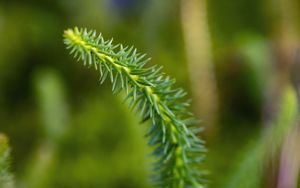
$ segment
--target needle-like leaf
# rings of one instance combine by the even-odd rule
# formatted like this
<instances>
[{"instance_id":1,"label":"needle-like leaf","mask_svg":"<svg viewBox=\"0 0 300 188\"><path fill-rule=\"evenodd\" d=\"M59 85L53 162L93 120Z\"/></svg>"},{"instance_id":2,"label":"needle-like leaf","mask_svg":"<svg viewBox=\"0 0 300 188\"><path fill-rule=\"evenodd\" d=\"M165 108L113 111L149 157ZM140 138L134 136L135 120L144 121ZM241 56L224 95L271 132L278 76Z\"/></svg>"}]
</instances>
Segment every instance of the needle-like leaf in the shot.
<instances>
[{"instance_id":1,"label":"needle-like leaf","mask_svg":"<svg viewBox=\"0 0 300 188\"><path fill-rule=\"evenodd\" d=\"M199 132L199 126L186 119L193 119L187 109L187 105L184 101L183 98L186 93L181 89L174 89L173 86L176 81L165 76L161 71L161 67L154 66L150 68L144 67L149 60L143 55L139 54L135 48L122 47L124 45L113 45L111 40L105 41L100 33L97 38L95 32L89 32L85 29L74 28L64 31L64 42L71 51L72 55L75 51L75 57L83 60L84 64L90 66L92 64L100 69L100 82L103 83L109 76L112 83L113 91L125 89L127 95L126 99L130 99L132 108L136 108L141 114L143 121L150 120L151 125L146 135L149 140L148 142L154 149L152 154L157 157L157 161L154 165L153 182L157 187L168 188L190 188L188 187L200 188L204 187L203 177L203 173L199 167L199 163L202 162L204 150L203 142L195 135Z\"/></svg>"}]
</instances>

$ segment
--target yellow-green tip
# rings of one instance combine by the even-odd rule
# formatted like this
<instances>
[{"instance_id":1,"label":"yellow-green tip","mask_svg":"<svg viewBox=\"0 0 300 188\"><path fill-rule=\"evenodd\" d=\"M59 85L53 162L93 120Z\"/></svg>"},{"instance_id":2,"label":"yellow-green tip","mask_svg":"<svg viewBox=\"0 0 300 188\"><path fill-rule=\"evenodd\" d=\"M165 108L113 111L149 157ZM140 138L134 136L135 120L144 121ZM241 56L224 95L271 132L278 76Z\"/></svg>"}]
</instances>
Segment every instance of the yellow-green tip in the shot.
<instances>
[{"instance_id":1,"label":"yellow-green tip","mask_svg":"<svg viewBox=\"0 0 300 188\"><path fill-rule=\"evenodd\" d=\"M79 34L80 32L78 28L76 27L75 26L74 30L70 29L65 30L64 32L64 36L65 38L70 40L74 43L76 44L83 45L84 47L85 43L86 42L84 42Z\"/></svg>"},{"instance_id":2,"label":"yellow-green tip","mask_svg":"<svg viewBox=\"0 0 300 188\"><path fill-rule=\"evenodd\" d=\"M64 37L68 38L70 36L74 35L74 34L73 30L69 28L70 29L65 30L64 33Z\"/></svg>"}]
</instances>

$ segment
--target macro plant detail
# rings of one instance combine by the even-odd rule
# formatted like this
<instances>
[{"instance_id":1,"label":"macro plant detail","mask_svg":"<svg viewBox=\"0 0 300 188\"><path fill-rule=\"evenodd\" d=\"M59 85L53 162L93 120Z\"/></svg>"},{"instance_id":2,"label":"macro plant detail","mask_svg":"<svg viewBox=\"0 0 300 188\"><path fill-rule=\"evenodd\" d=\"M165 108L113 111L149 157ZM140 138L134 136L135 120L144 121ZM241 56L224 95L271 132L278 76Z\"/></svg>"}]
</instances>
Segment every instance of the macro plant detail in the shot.
<instances>
[{"instance_id":1,"label":"macro plant detail","mask_svg":"<svg viewBox=\"0 0 300 188\"><path fill-rule=\"evenodd\" d=\"M154 66L149 67L145 66L150 59L147 59L145 54L139 54L135 48L121 45L113 45L111 40L104 40L101 34L97 36L96 31L89 31L75 27L74 29L69 29L64 32L64 42L70 51L78 61L82 61L85 66L92 67L99 71L101 84L108 79L111 81L113 94L117 94L124 90L126 91L126 96L125 100L129 102L129 108L134 109L142 116L142 122L150 121L151 124L147 133L148 143L153 149L153 154L158 159L153 165L153 183L156 187L173 188L184 188L193 187L200 188L205 186L205 182L203 178L204 171L201 170L199 164L203 161L205 149L204 142L196 135L203 130L197 123L198 122L187 109L190 104L188 100L184 100L186 93L182 88L174 88L175 80L161 72L162 67Z\"/></svg>"}]
</instances>

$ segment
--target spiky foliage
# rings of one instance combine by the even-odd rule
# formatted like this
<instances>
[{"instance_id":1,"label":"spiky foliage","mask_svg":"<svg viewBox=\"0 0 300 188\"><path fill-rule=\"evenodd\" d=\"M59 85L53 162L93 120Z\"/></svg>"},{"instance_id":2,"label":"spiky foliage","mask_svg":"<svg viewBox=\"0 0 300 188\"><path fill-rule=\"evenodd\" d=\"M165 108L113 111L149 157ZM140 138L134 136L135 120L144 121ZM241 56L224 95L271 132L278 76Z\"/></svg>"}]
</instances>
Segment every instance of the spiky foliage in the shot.
<instances>
[{"instance_id":1,"label":"spiky foliage","mask_svg":"<svg viewBox=\"0 0 300 188\"><path fill-rule=\"evenodd\" d=\"M0 187L3 188L8 188L13 187L13 177L11 173L9 171L9 158L10 150L8 146L8 141L7 137L0 133Z\"/></svg>"},{"instance_id":2,"label":"spiky foliage","mask_svg":"<svg viewBox=\"0 0 300 188\"><path fill-rule=\"evenodd\" d=\"M116 94L125 89L127 94L126 100L130 100L130 108L135 108L137 112L141 114L143 123L148 120L152 123L146 135L149 140L148 144L154 148L153 154L158 158L154 165L153 182L157 187L172 188L204 187L202 178L203 173L199 168L199 164L203 159L203 153L205 149L203 145L203 141L195 135L202 130L198 126L192 115L187 109L190 103L182 100L186 93L182 88L174 89L173 87L175 80L164 75L161 71L161 67L154 66L145 68L145 64L150 60L145 58L145 54L140 54L132 47L125 47L121 45L113 45L111 40L105 41L101 35L96 35L95 31L88 31L84 29L73 28L75 30L69 29L64 32L64 42L70 51L78 61L83 61L84 65L96 67L94 68L100 72L100 83L103 83L107 78L111 81L113 93Z\"/></svg>"}]
</instances>

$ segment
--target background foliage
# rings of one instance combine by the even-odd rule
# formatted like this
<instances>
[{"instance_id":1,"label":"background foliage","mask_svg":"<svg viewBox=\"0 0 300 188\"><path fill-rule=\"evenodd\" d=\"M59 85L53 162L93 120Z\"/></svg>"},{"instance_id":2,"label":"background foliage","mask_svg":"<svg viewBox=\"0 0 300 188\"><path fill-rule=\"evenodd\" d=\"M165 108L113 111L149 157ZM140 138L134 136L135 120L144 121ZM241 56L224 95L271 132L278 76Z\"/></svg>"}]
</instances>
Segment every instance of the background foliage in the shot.
<instances>
[{"instance_id":1,"label":"background foliage","mask_svg":"<svg viewBox=\"0 0 300 188\"><path fill-rule=\"evenodd\" d=\"M143 137L145 130L138 125L139 119L122 104L122 96L112 96L110 83L99 87L97 74L74 64L62 41L62 31L75 25L95 29L103 33L107 38L113 37L115 41L135 46L152 58L152 63L163 65L166 73L176 78L178 86L182 86L189 91L189 96L193 98L193 110L207 130L202 134L209 149L205 168L209 170L210 187L297 187L300 156L297 147L299 142L298 108L299 80L297 74L300 69L298 56L296 51L299 39L299 3L295 0L234 0L229 3L225 0L102 0L0 0L0 132L9 137L11 149L11 167L16 187L130 187L151 187L147 178L151 162L147 154L149 150ZM0 140L0 153L7 143ZM213 92L214 98L209 97Z\"/></svg>"}]
</instances>

